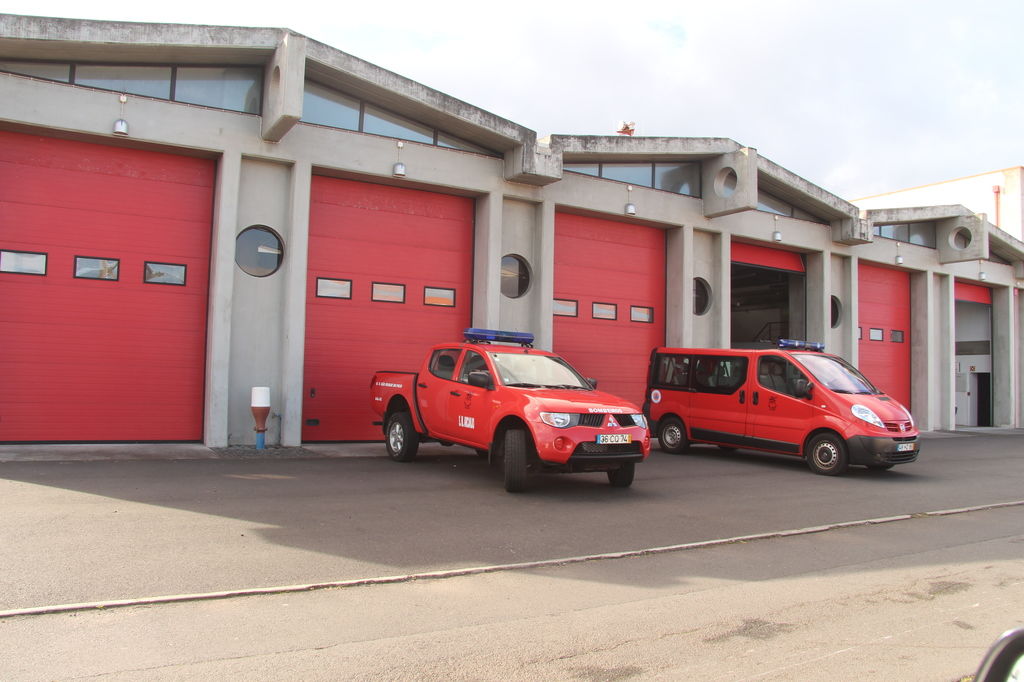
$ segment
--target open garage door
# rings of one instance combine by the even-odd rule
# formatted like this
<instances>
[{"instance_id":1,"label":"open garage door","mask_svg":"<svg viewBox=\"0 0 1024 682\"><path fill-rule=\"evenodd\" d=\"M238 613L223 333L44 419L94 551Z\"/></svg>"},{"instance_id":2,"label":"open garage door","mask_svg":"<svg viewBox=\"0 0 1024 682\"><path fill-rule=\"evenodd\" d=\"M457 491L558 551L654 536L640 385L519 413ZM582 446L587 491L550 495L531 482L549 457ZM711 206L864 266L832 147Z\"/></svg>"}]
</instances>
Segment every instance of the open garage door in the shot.
<instances>
[{"instance_id":1,"label":"open garage door","mask_svg":"<svg viewBox=\"0 0 1024 682\"><path fill-rule=\"evenodd\" d=\"M859 266L859 368L874 384L907 407L911 408L910 350L911 346L910 330L911 316L910 275L906 272L861 262Z\"/></svg>"},{"instance_id":2,"label":"open garage door","mask_svg":"<svg viewBox=\"0 0 1024 682\"><path fill-rule=\"evenodd\" d=\"M556 217L553 348L587 376L599 379L599 388L642 405L645 393L647 366L651 350L664 344L665 334L664 306L665 298L665 233L660 229L590 217L559 213Z\"/></svg>"},{"instance_id":3,"label":"open garage door","mask_svg":"<svg viewBox=\"0 0 1024 682\"><path fill-rule=\"evenodd\" d=\"M473 199L319 176L312 181L304 380L303 441L380 440L383 434L369 405L369 383L376 370L417 370L429 345L461 339L462 331L470 326L472 302Z\"/></svg>"},{"instance_id":4,"label":"open garage door","mask_svg":"<svg viewBox=\"0 0 1024 682\"><path fill-rule=\"evenodd\" d=\"M0 442L201 441L203 428L205 346L210 241L215 163L210 160L0 131L0 288L3 292L0 327L4 353L0 353Z\"/></svg>"}]
</instances>

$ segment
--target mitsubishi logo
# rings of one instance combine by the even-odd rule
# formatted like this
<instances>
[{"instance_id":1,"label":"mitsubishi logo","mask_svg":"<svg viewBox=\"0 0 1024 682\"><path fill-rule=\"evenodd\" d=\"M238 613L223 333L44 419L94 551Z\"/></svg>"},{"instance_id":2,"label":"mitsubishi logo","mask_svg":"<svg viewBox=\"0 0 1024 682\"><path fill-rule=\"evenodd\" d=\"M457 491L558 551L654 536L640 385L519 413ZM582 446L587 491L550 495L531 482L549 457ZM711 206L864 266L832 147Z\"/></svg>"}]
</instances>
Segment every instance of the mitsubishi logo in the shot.
<instances>
[{"instance_id":1,"label":"mitsubishi logo","mask_svg":"<svg viewBox=\"0 0 1024 682\"><path fill-rule=\"evenodd\" d=\"M609 415L608 420L607 427L612 428L616 427L617 425L615 418L611 415Z\"/></svg>"}]
</instances>

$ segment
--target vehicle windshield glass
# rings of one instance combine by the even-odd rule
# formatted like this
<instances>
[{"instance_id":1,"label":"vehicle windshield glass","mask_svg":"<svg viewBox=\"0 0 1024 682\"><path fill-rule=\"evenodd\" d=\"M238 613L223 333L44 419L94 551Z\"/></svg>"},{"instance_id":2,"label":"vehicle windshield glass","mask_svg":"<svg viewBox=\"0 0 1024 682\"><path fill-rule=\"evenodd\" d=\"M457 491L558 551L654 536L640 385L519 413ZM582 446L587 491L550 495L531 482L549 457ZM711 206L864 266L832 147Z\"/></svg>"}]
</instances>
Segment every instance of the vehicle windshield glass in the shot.
<instances>
[{"instance_id":1,"label":"vehicle windshield glass","mask_svg":"<svg viewBox=\"0 0 1024 682\"><path fill-rule=\"evenodd\" d=\"M870 381L855 368L840 358L833 356L809 353L794 354L822 386L836 393L861 394L876 394L881 393Z\"/></svg>"},{"instance_id":2,"label":"vehicle windshield glass","mask_svg":"<svg viewBox=\"0 0 1024 682\"><path fill-rule=\"evenodd\" d=\"M503 385L510 386L582 388L587 390L591 388L584 378L560 358L544 355L520 353L501 353L489 352Z\"/></svg>"}]
</instances>

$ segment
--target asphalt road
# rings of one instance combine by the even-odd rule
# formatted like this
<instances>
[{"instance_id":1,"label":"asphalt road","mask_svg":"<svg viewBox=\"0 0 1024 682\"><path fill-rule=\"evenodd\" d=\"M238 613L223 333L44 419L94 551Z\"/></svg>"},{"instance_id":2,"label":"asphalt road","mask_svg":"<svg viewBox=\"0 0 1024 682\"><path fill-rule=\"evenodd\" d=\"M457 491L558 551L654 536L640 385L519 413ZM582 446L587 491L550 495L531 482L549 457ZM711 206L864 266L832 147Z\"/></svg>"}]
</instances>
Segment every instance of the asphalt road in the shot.
<instances>
[{"instance_id":1,"label":"asphalt road","mask_svg":"<svg viewBox=\"0 0 1024 682\"><path fill-rule=\"evenodd\" d=\"M526 495L503 492L500 469L452 448L426 447L417 462L402 465L380 457L286 460L0 462L0 610L411 575L440 570L548 561L528 568L446 578L262 596L0 618L0 679L66 679L96 675L112 679L585 679L952 679L972 671L986 645L1004 629L1024 624L1024 505L1024 437L1016 435L933 435L926 440L920 461L882 473L855 468L845 478L814 477L799 460L702 448L686 456L652 455L629 490L612 489L601 474L537 477ZM584 557L704 542L709 545L614 559ZM825 529L820 526L893 517L885 523ZM983 507L938 517L928 512Z\"/></svg>"}]
</instances>

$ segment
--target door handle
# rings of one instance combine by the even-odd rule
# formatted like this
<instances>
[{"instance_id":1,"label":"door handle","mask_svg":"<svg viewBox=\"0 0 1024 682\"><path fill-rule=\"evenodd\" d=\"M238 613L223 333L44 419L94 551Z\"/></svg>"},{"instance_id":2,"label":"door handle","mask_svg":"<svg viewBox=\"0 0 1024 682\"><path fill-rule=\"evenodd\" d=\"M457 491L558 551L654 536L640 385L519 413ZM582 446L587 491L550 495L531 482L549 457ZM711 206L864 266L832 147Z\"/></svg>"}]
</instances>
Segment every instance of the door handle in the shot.
<instances>
[{"instance_id":1,"label":"door handle","mask_svg":"<svg viewBox=\"0 0 1024 682\"><path fill-rule=\"evenodd\" d=\"M754 405L758 405L759 401L759 393L756 391L754 391L752 397L752 402Z\"/></svg>"},{"instance_id":2,"label":"door handle","mask_svg":"<svg viewBox=\"0 0 1024 682\"><path fill-rule=\"evenodd\" d=\"M741 390L739 396L739 403L744 405L745 401L745 390Z\"/></svg>"},{"instance_id":3,"label":"door handle","mask_svg":"<svg viewBox=\"0 0 1024 682\"><path fill-rule=\"evenodd\" d=\"M426 383L420 382L417 385L418 387L423 388L427 388L428 386Z\"/></svg>"},{"instance_id":4,"label":"door handle","mask_svg":"<svg viewBox=\"0 0 1024 682\"><path fill-rule=\"evenodd\" d=\"M450 391L450 395L453 396L457 397L461 396L461 393L453 390L454 391Z\"/></svg>"}]
</instances>

